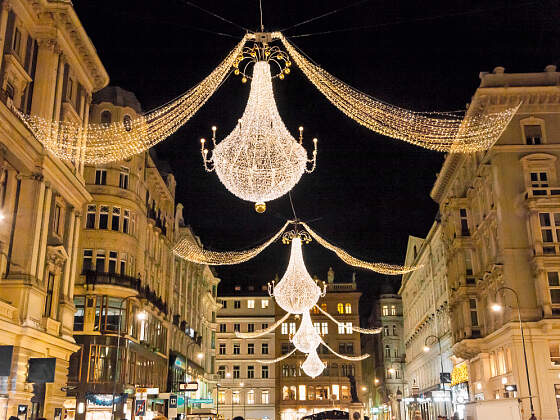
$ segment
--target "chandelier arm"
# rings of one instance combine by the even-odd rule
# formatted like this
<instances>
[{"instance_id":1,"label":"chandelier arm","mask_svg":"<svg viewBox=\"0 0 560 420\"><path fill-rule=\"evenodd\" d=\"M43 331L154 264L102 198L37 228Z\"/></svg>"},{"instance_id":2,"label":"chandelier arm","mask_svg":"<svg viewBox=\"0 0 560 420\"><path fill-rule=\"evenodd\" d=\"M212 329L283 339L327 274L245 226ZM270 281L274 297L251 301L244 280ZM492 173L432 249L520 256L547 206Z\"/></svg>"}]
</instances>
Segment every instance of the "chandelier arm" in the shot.
<instances>
[{"instance_id":1,"label":"chandelier arm","mask_svg":"<svg viewBox=\"0 0 560 420\"><path fill-rule=\"evenodd\" d=\"M327 344L323 341L321 344L325 346L331 353L340 358L343 359L350 361L360 361L365 360L365 359L370 357L371 356L367 353L363 354L359 356L348 356L338 353Z\"/></svg>"},{"instance_id":2,"label":"chandelier arm","mask_svg":"<svg viewBox=\"0 0 560 420\"><path fill-rule=\"evenodd\" d=\"M173 251L176 255L188 261L199 264L212 265L233 265L248 261L256 256L279 238L286 228L290 223L286 222L279 231L274 234L271 238L259 246L243 251L227 251L223 252L204 250L198 243L195 238L190 235L186 235L176 242Z\"/></svg>"},{"instance_id":3,"label":"chandelier arm","mask_svg":"<svg viewBox=\"0 0 560 420\"><path fill-rule=\"evenodd\" d=\"M122 160L144 151L162 141L181 127L200 109L222 84L229 74L234 61L241 51L248 38L246 34L226 57L205 79L188 91L174 100L160 107L127 121L117 121L110 123L90 123L85 126L68 121L56 121L17 111L17 115L30 130L36 139L53 155L63 160L88 164L100 164Z\"/></svg>"},{"instance_id":4,"label":"chandelier arm","mask_svg":"<svg viewBox=\"0 0 560 420\"><path fill-rule=\"evenodd\" d=\"M257 359L256 361L257 363L266 364L273 364L283 360L289 357L295 353L296 351L295 347L294 349L285 355L279 357L275 359L269 360L261 360Z\"/></svg>"},{"instance_id":5,"label":"chandelier arm","mask_svg":"<svg viewBox=\"0 0 560 420\"><path fill-rule=\"evenodd\" d=\"M439 114L442 118L434 118L435 113L422 113L411 111L388 104L359 91L341 81L307 59L280 33L275 33L294 61L314 86L334 105L346 115L372 131L422 147L438 151L456 153L469 153L486 150L497 141L519 108L520 104L495 113L483 114L472 107L464 117L449 113Z\"/></svg>"},{"instance_id":6,"label":"chandelier arm","mask_svg":"<svg viewBox=\"0 0 560 420\"><path fill-rule=\"evenodd\" d=\"M258 330L253 332L243 333L236 331L235 334L236 337L245 339L250 338L256 338L272 332L286 320L288 319L291 314L287 312L285 315L269 327L265 329Z\"/></svg>"},{"instance_id":7,"label":"chandelier arm","mask_svg":"<svg viewBox=\"0 0 560 420\"><path fill-rule=\"evenodd\" d=\"M348 265L369 270L383 274L392 275L400 275L417 270L420 266L403 266L363 261L352 256L342 249L331 244L311 229L305 222L301 222L302 225L308 232L320 245L333 252L343 261Z\"/></svg>"},{"instance_id":8,"label":"chandelier arm","mask_svg":"<svg viewBox=\"0 0 560 420\"><path fill-rule=\"evenodd\" d=\"M379 334L382 330L382 328L368 329L363 328L355 326L352 326L352 330L364 334ZM325 311L317 305L315 305L315 309L316 308L324 315L328 318L338 326L342 326L345 327L344 323L340 322L333 317L332 315Z\"/></svg>"}]
</instances>

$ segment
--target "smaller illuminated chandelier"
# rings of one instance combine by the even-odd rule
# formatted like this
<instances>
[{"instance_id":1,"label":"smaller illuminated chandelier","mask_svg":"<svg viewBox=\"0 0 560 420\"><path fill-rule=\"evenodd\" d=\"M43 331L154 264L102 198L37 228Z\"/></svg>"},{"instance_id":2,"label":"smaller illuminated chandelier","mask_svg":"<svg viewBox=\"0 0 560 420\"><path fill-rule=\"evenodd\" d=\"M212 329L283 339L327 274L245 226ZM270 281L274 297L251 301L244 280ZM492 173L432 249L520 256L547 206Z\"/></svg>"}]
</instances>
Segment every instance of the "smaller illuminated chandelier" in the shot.
<instances>
[{"instance_id":1,"label":"smaller illuminated chandelier","mask_svg":"<svg viewBox=\"0 0 560 420\"><path fill-rule=\"evenodd\" d=\"M323 284L323 291L311 277L307 271L303 258L302 251L302 240L308 243L311 239L306 231L299 231L295 230L287 232L283 235L283 242L288 244L291 240L291 253L288 266L281 280L275 286L274 281L268 284L269 295L275 298L277 304L285 311L294 314L303 314L311 309L318 301L320 297L326 295L326 284Z\"/></svg>"},{"instance_id":2,"label":"smaller illuminated chandelier","mask_svg":"<svg viewBox=\"0 0 560 420\"><path fill-rule=\"evenodd\" d=\"M286 54L277 48L270 48L265 44L256 44L252 49L245 49L234 63L235 73L243 75L242 81L246 81L249 77L246 72L249 64L254 63L249 99L243 114L236 127L224 140L216 144L216 127L212 127L213 134L212 139L214 147L210 157L205 145L205 139L201 139L201 151L205 169L209 172L215 170L220 180L231 193L244 200L254 202L256 211L262 214L266 209L266 202L280 197L291 190L305 172L312 172L316 167L317 139L313 139L314 147L310 160L302 144L303 127L299 127L299 142L295 140L286 128L278 112L273 94L271 66L280 70L273 76L283 79L289 72L290 63ZM244 65L244 60L250 61Z\"/></svg>"},{"instance_id":3,"label":"smaller illuminated chandelier","mask_svg":"<svg viewBox=\"0 0 560 420\"><path fill-rule=\"evenodd\" d=\"M323 341L313 325L310 314L309 312L304 312L300 325L297 332L294 335L291 340L294 345L296 349L304 353L308 354L316 350L319 344Z\"/></svg>"},{"instance_id":4,"label":"smaller illuminated chandelier","mask_svg":"<svg viewBox=\"0 0 560 420\"><path fill-rule=\"evenodd\" d=\"M301 366L302 370L309 376L313 378L317 377L322 373L325 368L325 364L319 357L315 349L308 354L304 362Z\"/></svg>"}]
</instances>

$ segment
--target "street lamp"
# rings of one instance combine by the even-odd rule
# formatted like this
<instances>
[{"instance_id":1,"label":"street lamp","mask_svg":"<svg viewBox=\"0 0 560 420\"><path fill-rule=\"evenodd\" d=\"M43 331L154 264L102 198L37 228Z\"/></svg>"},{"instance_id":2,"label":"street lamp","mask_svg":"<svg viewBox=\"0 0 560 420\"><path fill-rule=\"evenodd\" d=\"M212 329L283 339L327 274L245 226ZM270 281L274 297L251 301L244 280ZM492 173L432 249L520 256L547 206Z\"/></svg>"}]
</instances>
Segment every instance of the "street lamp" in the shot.
<instances>
[{"instance_id":1,"label":"street lamp","mask_svg":"<svg viewBox=\"0 0 560 420\"><path fill-rule=\"evenodd\" d=\"M445 385L443 381L443 375L444 371L443 362L443 357L441 347L441 341L440 337L434 335L430 335L426 337L423 349L426 353L430 351L430 346L429 348L428 341L432 338L437 340L440 360L440 365L441 369L440 380L441 388L444 393L445 398ZM443 405L444 403L444 410L445 416L447 419L447 403L444 398Z\"/></svg>"},{"instance_id":2,"label":"street lamp","mask_svg":"<svg viewBox=\"0 0 560 420\"><path fill-rule=\"evenodd\" d=\"M398 410L398 420L401 420L402 413L401 412L401 403L403 398L403 394L399 387L396 392L396 401L397 399L399 409Z\"/></svg>"},{"instance_id":3,"label":"street lamp","mask_svg":"<svg viewBox=\"0 0 560 420\"><path fill-rule=\"evenodd\" d=\"M137 297L137 295L131 295L122 299L119 308L119 314L118 329L117 342L116 357L114 375L112 395L112 418L115 419L115 413L116 409L115 400L117 381L117 377L119 372L120 348L121 334L122 318L122 314L123 304L129 300L129 299ZM136 315L137 319L142 320L146 320L148 316L145 311L141 311Z\"/></svg>"},{"instance_id":4,"label":"street lamp","mask_svg":"<svg viewBox=\"0 0 560 420\"><path fill-rule=\"evenodd\" d=\"M503 310L503 306L497 302L497 296L500 291L510 291L515 295L517 306L518 319L521 333L523 350L525 368L526 376L528 387L529 398L530 404L531 416L528 420L536 420L536 417L534 413L533 399L531 389L530 378L528 368L525 339L524 334L523 325L521 317L519 296L517 292L512 288L506 286L502 286L496 290L495 297L496 303L492 304L491 308L495 312L499 312Z\"/></svg>"}]
</instances>

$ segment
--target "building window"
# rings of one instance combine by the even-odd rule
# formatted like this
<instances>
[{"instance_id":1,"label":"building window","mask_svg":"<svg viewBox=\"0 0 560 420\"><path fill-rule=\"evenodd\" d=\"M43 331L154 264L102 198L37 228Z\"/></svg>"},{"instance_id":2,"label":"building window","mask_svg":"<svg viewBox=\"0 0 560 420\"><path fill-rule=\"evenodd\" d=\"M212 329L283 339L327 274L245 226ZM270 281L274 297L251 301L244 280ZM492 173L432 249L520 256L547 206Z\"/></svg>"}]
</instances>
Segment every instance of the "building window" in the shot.
<instances>
[{"instance_id":1,"label":"building window","mask_svg":"<svg viewBox=\"0 0 560 420\"><path fill-rule=\"evenodd\" d=\"M239 379L240 377L240 366L233 366L233 378L235 379Z\"/></svg>"},{"instance_id":2,"label":"building window","mask_svg":"<svg viewBox=\"0 0 560 420\"><path fill-rule=\"evenodd\" d=\"M289 376L289 366L287 365L282 365L282 376L285 377Z\"/></svg>"},{"instance_id":3,"label":"building window","mask_svg":"<svg viewBox=\"0 0 560 420\"><path fill-rule=\"evenodd\" d=\"M401 379L401 373L399 369L396 369L395 372L395 378L397 379Z\"/></svg>"},{"instance_id":4,"label":"building window","mask_svg":"<svg viewBox=\"0 0 560 420\"><path fill-rule=\"evenodd\" d=\"M254 366L250 365L248 366L247 367L247 378L250 379L254 379L255 373L255 371Z\"/></svg>"},{"instance_id":5,"label":"building window","mask_svg":"<svg viewBox=\"0 0 560 420\"><path fill-rule=\"evenodd\" d=\"M16 54L16 55L20 56L21 52L21 34L20 29L16 27L14 31L12 45L12 49Z\"/></svg>"},{"instance_id":6,"label":"building window","mask_svg":"<svg viewBox=\"0 0 560 420\"><path fill-rule=\"evenodd\" d=\"M393 336L397 336L397 327L398 326L394 325L392 327Z\"/></svg>"},{"instance_id":7,"label":"building window","mask_svg":"<svg viewBox=\"0 0 560 420\"><path fill-rule=\"evenodd\" d=\"M222 300L221 303L222 303L222 307L223 309L227 309L227 300Z\"/></svg>"},{"instance_id":8,"label":"building window","mask_svg":"<svg viewBox=\"0 0 560 420\"><path fill-rule=\"evenodd\" d=\"M281 352L282 354L286 354L290 353L293 349L294 348L293 344L288 342L289 343L282 343L281 346Z\"/></svg>"},{"instance_id":9,"label":"building window","mask_svg":"<svg viewBox=\"0 0 560 420\"><path fill-rule=\"evenodd\" d=\"M270 378L269 377L269 367L267 366L262 366L261 369L261 378L266 379Z\"/></svg>"},{"instance_id":10,"label":"building window","mask_svg":"<svg viewBox=\"0 0 560 420\"><path fill-rule=\"evenodd\" d=\"M225 369L226 369L224 365L220 365L217 372L219 377L222 379L226 378L225 377Z\"/></svg>"},{"instance_id":11,"label":"building window","mask_svg":"<svg viewBox=\"0 0 560 420\"><path fill-rule=\"evenodd\" d=\"M240 392L238 391L232 391L232 403L237 405L240 404ZM235 372L234 370L234 374L235 376Z\"/></svg>"},{"instance_id":12,"label":"building window","mask_svg":"<svg viewBox=\"0 0 560 420\"><path fill-rule=\"evenodd\" d=\"M384 327L383 325L383 332L384 336L389 336L389 328L386 324Z\"/></svg>"},{"instance_id":13,"label":"building window","mask_svg":"<svg viewBox=\"0 0 560 420\"><path fill-rule=\"evenodd\" d=\"M234 343L233 352L234 355L239 355L240 353L240 344L238 343Z\"/></svg>"},{"instance_id":14,"label":"building window","mask_svg":"<svg viewBox=\"0 0 560 420\"><path fill-rule=\"evenodd\" d=\"M254 343L248 343L247 348L247 354L252 355L256 352L255 351Z\"/></svg>"},{"instance_id":15,"label":"building window","mask_svg":"<svg viewBox=\"0 0 560 420\"><path fill-rule=\"evenodd\" d=\"M542 142L542 129L540 125L523 125L525 139L527 145L540 145Z\"/></svg>"},{"instance_id":16,"label":"building window","mask_svg":"<svg viewBox=\"0 0 560 420\"><path fill-rule=\"evenodd\" d=\"M396 305L391 305L391 316L396 316L397 314Z\"/></svg>"},{"instance_id":17,"label":"building window","mask_svg":"<svg viewBox=\"0 0 560 420\"><path fill-rule=\"evenodd\" d=\"M120 227L120 219L121 209L117 207L113 207L112 212L112 218L111 229L114 231L119 231Z\"/></svg>"},{"instance_id":18,"label":"building window","mask_svg":"<svg viewBox=\"0 0 560 420\"><path fill-rule=\"evenodd\" d=\"M289 325L289 333L292 335L296 333L296 323L294 322L290 322Z\"/></svg>"},{"instance_id":19,"label":"building window","mask_svg":"<svg viewBox=\"0 0 560 420\"><path fill-rule=\"evenodd\" d=\"M44 316L46 317L50 317L51 315L52 309L52 305L54 289L55 276L53 272L48 272L46 294L44 310Z\"/></svg>"},{"instance_id":20,"label":"building window","mask_svg":"<svg viewBox=\"0 0 560 420\"><path fill-rule=\"evenodd\" d=\"M225 323L221 323L219 327L219 332L222 333L226 333L226 327L227 327Z\"/></svg>"},{"instance_id":21,"label":"building window","mask_svg":"<svg viewBox=\"0 0 560 420\"><path fill-rule=\"evenodd\" d=\"M74 296L74 304L76 309L74 315L74 320L73 331L84 331L85 311L85 296Z\"/></svg>"},{"instance_id":22,"label":"building window","mask_svg":"<svg viewBox=\"0 0 560 420\"><path fill-rule=\"evenodd\" d=\"M234 332L240 332L240 324L238 323L234 323Z\"/></svg>"},{"instance_id":23,"label":"building window","mask_svg":"<svg viewBox=\"0 0 560 420\"><path fill-rule=\"evenodd\" d=\"M226 401L225 396L225 391L218 391L218 403L221 404L225 404Z\"/></svg>"},{"instance_id":24,"label":"building window","mask_svg":"<svg viewBox=\"0 0 560 420\"><path fill-rule=\"evenodd\" d=\"M471 298L470 300L469 298L469 305L471 320L471 326L476 327L480 326L479 325L477 307L477 302L475 298Z\"/></svg>"},{"instance_id":25,"label":"building window","mask_svg":"<svg viewBox=\"0 0 560 420\"><path fill-rule=\"evenodd\" d=\"M84 249L83 253L82 272L86 272L92 270L92 266L93 250L89 249Z\"/></svg>"},{"instance_id":26,"label":"building window","mask_svg":"<svg viewBox=\"0 0 560 420\"><path fill-rule=\"evenodd\" d=\"M241 305L241 301L239 300L235 300L234 303L234 309L240 309Z\"/></svg>"},{"instance_id":27,"label":"building window","mask_svg":"<svg viewBox=\"0 0 560 420\"><path fill-rule=\"evenodd\" d=\"M392 373L393 369L392 368L388 368L386 372L386 378L388 379L392 379Z\"/></svg>"},{"instance_id":28,"label":"building window","mask_svg":"<svg viewBox=\"0 0 560 420\"><path fill-rule=\"evenodd\" d=\"M544 187L548 187L549 185L549 177L547 172L530 172L530 177L531 187L535 188Z\"/></svg>"},{"instance_id":29,"label":"building window","mask_svg":"<svg viewBox=\"0 0 560 420\"><path fill-rule=\"evenodd\" d=\"M312 312L312 314L319 314L320 312L319 307L316 305L314 305L311 310Z\"/></svg>"},{"instance_id":30,"label":"building window","mask_svg":"<svg viewBox=\"0 0 560 420\"><path fill-rule=\"evenodd\" d=\"M120 268L119 273L122 275L126 275L127 273L126 269L127 259L127 254L125 253L121 253L120 260Z\"/></svg>"},{"instance_id":31,"label":"building window","mask_svg":"<svg viewBox=\"0 0 560 420\"><path fill-rule=\"evenodd\" d=\"M268 343L262 343L261 346L261 353L264 355L268 354L269 350L269 348Z\"/></svg>"},{"instance_id":32,"label":"building window","mask_svg":"<svg viewBox=\"0 0 560 420\"><path fill-rule=\"evenodd\" d=\"M250 323L246 326L248 327L247 331L250 332L254 332L255 328L255 324L254 323Z\"/></svg>"},{"instance_id":33,"label":"building window","mask_svg":"<svg viewBox=\"0 0 560 420\"><path fill-rule=\"evenodd\" d=\"M383 305L382 308L382 316L388 316L389 314L389 309L387 305Z\"/></svg>"},{"instance_id":34,"label":"building window","mask_svg":"<svg viewBox=\"0 0 560 420\"><path fill-rule=\"evenodd\" d=\"M255 300L251 299L250 298L247 302L247 305L248 309L254 309L255 305Z\"/></svg>"},{"instance_id":35,"label":"building window","mask_svg":"<svg viewBox=\"0 0 560 420\"><path fill-rule=\"evenodd\" d=\"M62 205L59 203L55 203L54 207L53 222L53 233L60 238L62 237L63 233L62 224L63 226L63 218Z\"/></svg>"},{"instance_id":36,"label":"building window","mask_svg":"<svg viewBox=\"0 0 560 420\"><path fill-rule=\"evenodd\" d=\"M322 310L325 311L327 311L327 304L325 303L321 303L321 305L320 305Z\"/></svg>"},{"instance_id":37,"label":"building window","mask_svg":"<svg viewBox=\"0 0 560 420\"><path fill-rule=\"evenodd\" d=\"M109 210L109 206L102 205L101 207L100 205L99 224L99 229L107 229L108 227Z\"/></svg>"},{"instance_id":38,"label":"building window","mask_svg":"<svg viewBox=\"0 0 560 420\"><path fill-rule=\"evenodd\" d=\"M261 325L261 329L263 329L263 330L268 328L268 323L262 323Z\"/></svg>"},{"instance_id":39,"label":"building window","mask_svg":"<svg viewBox=\"0 0 560 420\"><path fill-rule=\"evenodd\" d=\"M89 355L89 369L88 382L95 383L104 383L114 381L114 368L116 356L116 347L100 345L91 345Z\"/></svg>"},{"instance_id":40,"label":"building window","mask_svg":"<svg viewBox=\"0 0 560 420\"><path fill-rule=\"evenodd\" d=\"M119 187L122 189L128 189L129 183L129 179L130 169L126 167L121 167L120 169L119 182Z\"/></svg>"},{"instance_id":41,"label":"building window","mask_svg":"<svg viewBox=\"0 0 560 420\"><path fill-rule=\"evenodd\" d=\"M337 310L338 314L343 314L344 312L344 307L342 303L338 303L337 306Z\"/></svg>"},{"instance_id":42,"label":"building window","mask_svg":"<svg viewBox=\"0 0 560 420\"><path fill-rule=\"evenodd\" d=\"M249 390L247 393L247 404L250 405L254 404L255 402L255 394L254 390Z\"/></svg>"},{"instance_id":43,"label":"building window","mask_svg":"<svg viewBox=\"0 0 560 420\"><path fill-rule=\"evenodd\" d=\"M104 124L110 124L112 120L112 116L110 111L106 110L101 113L101 123Z\"/></svg>"},{"instance_id":44,"label":"building window","mask_svg":"<svg viewBox=\"0 0 560 420\"><path fill-rule=\"evenodd\" d=\"M344 323L340 323L338 326L338 332L340 335L347 334L352 334L353 331L352 326L352 322L348 322Z\"/></svg>"},{"instance_id":45,"label":"building window","mask_svg":"<svg viewBox=\"0 0 560 420\"><path fill-rule=\"evenodd\" d=\"M319 334L321 334L321 329L320 324L321 326L320 322L314 322L313 325L315 329L315 331Z\"/></svg>"},{"instance_id":46,"label":"building window","mask_svg":"<svg viewBox=\"0 0 560 420\"><path fill-rule=\"evenodd\" d=\"M267 390L263 390L261 394L261 403L264 404L269 404L269 391Z\"/></svg>"},{"instance_id":47,"label":"building window","mask_svg":"<svg viewBox=\"0 0 560 420\"><path fill-rule=\"evenodd\" d=\"M97 250L96 257L96 265L95 270L98 272L104 272L105 270L105 259L106 255L104 250Z\"/></svg>"},{"instance_id":48,"label":"building window","mask_svg":"<svg viewBox=\"0 0 560 420\"><path fill-rule=\"evenodd\" d=\"M556 249L553 244L559 242L558 238L560 237L560 213L539 213L539 218L541 229L541 233L543 244L543 254L556 254Z\"/></svg>"},{"instance_id":49,"label":"building window","mask_svg":"<svg viewBox=\"0 0 560 420\"><path fill-rule=\"evenodd\" d=\"M107 179L107 171L104 169L96 169L95 176L95 184L98 185L106 185Z\"/></svg>"},{"instance_id":50,"label":"building window","mask_svg":"<svg viewBox=\"0 0 560 420\"><path fill-rule=\"evenodd\" d=\"M302 384L301 383L298 387L299 400L301 401L305 401L306 399L307 392L306 391L306 385Z\"/></svg>"},{"instance_id":51,"label":"building window","mask_svg":"<svg viewBox=\"0 0 560 420\"><path fill-rule=\"evenodd\" d=\"M328 334L328 323L326 322L322 322L321 325L321 335L323 335L323 336Z\"/></svg>"},{"instance_id":52,"label":"building window","mask_svg":"<svg viewBox=\"0 0 560 420\"><path fill-rule=\"evenodd\" d=\"M281 324L281 334L285 335L288 334L288 324L285 322Z\"/></svg>"},{"instance_id":53,"label":"building window","mask_svg":"<svg viewBox=\"0 0 560 420\"><path fill-rule=\"evenodd\" d=\"M344 335L345 330L344 323L340 323L339 325L338 323L338 334L342 335L343 333Z\"/></svg>"},{"instance_id":54,"label":"building window","mask_svg":"<svg viewBox=\"0 0 560 420\"><path fill-rule=\"evenodd\" d=\"M261 300L261 308L263 309L268 308L269 304L269 300L268 299L265 299Z\"/></svg>"},{"instance_id":55,"label":"building window","mask_svg":"<svg viewBox=\"0 0 560 420\"><path fill-rule=\"evenodd\" d=\"M94 229L95 228L96 214L96 205L88 205L87 207L86 220L86 228L90 229Z\"/></svg>"},{"instance_id":56,"label":"building window","mask_svg":"<svg viewBox=\"0 0 560 420\"><path fill-rule=\"evenodd\" d=\"M224 343L220 343L219 346L219 354L221 355L225 355L226 353L226 344Z\"/></svg>"},{"instance_id":57,"label":"building window","mask_svg":"<svg viewBox=\"0 0 560 420\"><path fill-rule=\"evenodd\" d=\"M123 223L122 232L128 234L129 232L130 214L130 210L126 210L125 208L124 212Z\"/></svg>"},{"instance_id":58,"label":"building window","mask_svg":"<svg viewBox=\"0 0 560 420\"><path fill-rule=\"evenodd\" d=\"M560 305L560 277L558 272L547 272L548 283L551 300L552 305Z\"/></svg>"},{"instance_id":59,"label":"building window","mask_svg":"<svg viewBox=\"0 0 560 420\"><path fill-rule=\"evenodd\" d=\"M346 303L345 306L345 314L351 314L352 312L352 307L350 303Z\"/></svg>"},{"instance_id":60,"label":"building window","mask_svg":"<svg viewBox=\"0 0 560 420\"><path fill-rule=\"evenodd\" d=\"M461 236L470 236L470 233L468 221L467 210L463 208L464 209L459 209L459 217L461 229Z\"/></svg>"},{"instance_id":61,"label":"building window","mask_svg":"<svg viewBox=\"0 0 560 420\"><path fill-rule=\"evenodd\" d=\"M118 253L115 251L110 251L109 253L109 257L108 272L111 273L116 273L116 269L117 263Z\"/></svg>"},{"instance_id":62,"label":"building window","mask_svg":"<svg viewBox=\"0 0 560 420\"><path fill-rule=\"evenodd\" d=\"M391 349L389 345L385 345L385 356L386 358L390 358L391 356Z\"/></svg>"}]
</instances>

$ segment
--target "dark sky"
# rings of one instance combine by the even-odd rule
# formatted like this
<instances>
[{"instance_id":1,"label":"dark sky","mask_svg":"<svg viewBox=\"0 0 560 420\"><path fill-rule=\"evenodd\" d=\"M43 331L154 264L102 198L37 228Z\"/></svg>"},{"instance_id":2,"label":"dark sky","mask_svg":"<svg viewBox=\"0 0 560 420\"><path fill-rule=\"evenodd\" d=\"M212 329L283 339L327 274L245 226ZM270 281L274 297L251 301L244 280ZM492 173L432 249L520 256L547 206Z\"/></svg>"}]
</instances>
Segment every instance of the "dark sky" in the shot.
<instances>
[{"instance_id":1,"label":"dark sky","mask_svg":"<svg viewBox=\"0 0 560 420\"><path fill-rule=\"evenodd\" d=\"M415 110L462 110L479 84L479 71L491 71L497 65L505 66L507 72L541 72L547 64L559 64L560 30L560 7L558 1L438 1L370 0L285 32L286 36L316 34L291 40L327 71L362 91L396 105ZM428 195L443 160L443 155L375 134L346 117L330 104L295 67L287 80L273 82L280 115L294 136L299 125L304 125L308 149L314 136L319 138L318 166L314 173L304 175L292 192L299 219L309 220L316 231L354 255L368 260L402 263L408 235L426 236L438 208ZM76 2L76 9L111 78L111 83L135 92L146 111L183 93L204 78L225 56L243 35L242 29L204 13L184 0L92 0ZM179 132L156 147L159 154L170 162L178 182L177 200L185 205L185 218L207 247L217 250L243 249L261 242L277 230L292 213L287 196L269 203L265 214L256 214L251 203L237 199L221 185L215 173L207 174L201 164L198 138L209 136L211 125L217 125L219 140L229 133L245 107L250 84L243 85L238 78L231 77L210 100ZM276 1L262 0L265 30L280 30L302 21L353 4L350 0L282 0ZM278 272L281 276L287 264L289 248L278 242L249 263L217 269L223 281L240 280L266 282ZM194 0L195 3L253 31L258 27L258 0ZM333 265L338 279L350 279L353 270L314 242L303 250L309 273L325 278L328 267ZM357 269L360 286L368 294L374 293L386 278ZM322 34L315 33L357 27L361 29ZM214 31L235 36L219 36Z\"/></svg>"}]
</instances>

